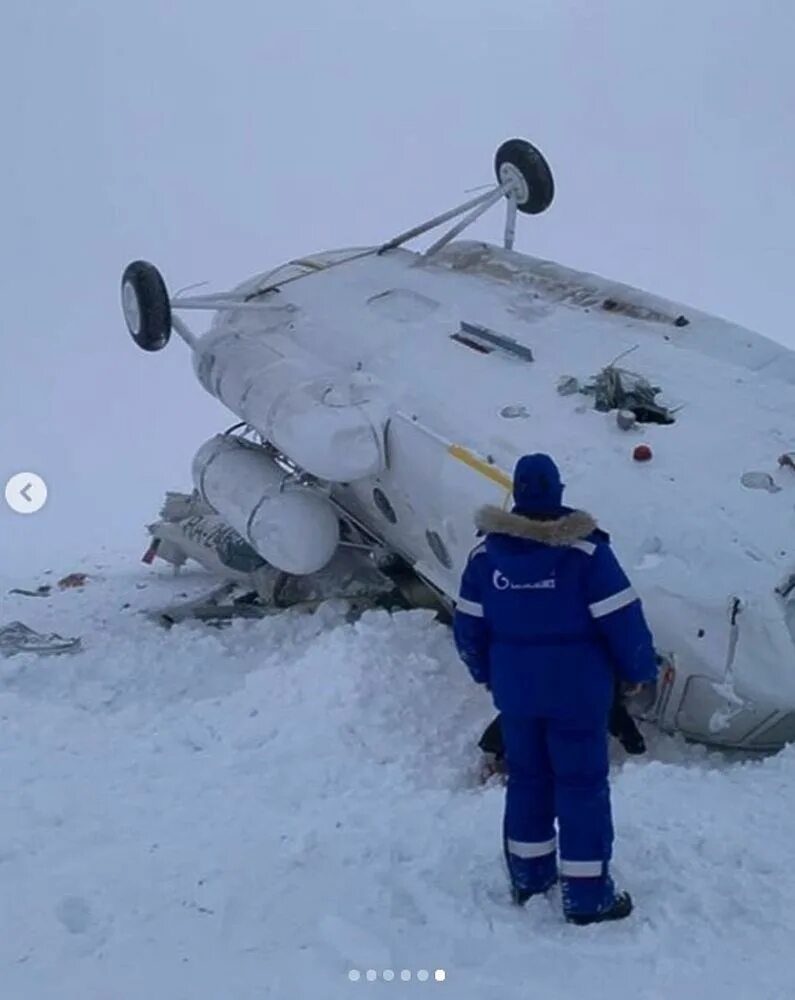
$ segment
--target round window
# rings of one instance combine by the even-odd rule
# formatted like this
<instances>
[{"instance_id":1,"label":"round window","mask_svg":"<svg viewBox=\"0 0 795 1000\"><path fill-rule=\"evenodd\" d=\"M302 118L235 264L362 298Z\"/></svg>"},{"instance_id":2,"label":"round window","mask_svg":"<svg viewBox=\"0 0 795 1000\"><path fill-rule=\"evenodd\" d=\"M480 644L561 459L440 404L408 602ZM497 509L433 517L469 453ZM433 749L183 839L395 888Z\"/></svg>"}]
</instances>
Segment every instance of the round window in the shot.
<instances>
[{"instance_id":1,"label":"round window","mask_svg":"<svg viewBox=\"0 0 795 1000\"><path fill-rule=\"evenodd\" d=\"M376 487L373 491L373 502L381 514L392 524L397 524L397 516L394 509L386 495L380 488Z\"/></svg>"},{"instance_id":2,"label":"round window","mask_svg":"<svg viewBox=\"0 0 795 1000\"><path fill-rule=\"evenodd\" d=\"M427 542L436 559L447 569L451 569L453 564L450 554L444 542L441 537L437 532L429 530L426 533Z\"/></svg>"}]
</instances>

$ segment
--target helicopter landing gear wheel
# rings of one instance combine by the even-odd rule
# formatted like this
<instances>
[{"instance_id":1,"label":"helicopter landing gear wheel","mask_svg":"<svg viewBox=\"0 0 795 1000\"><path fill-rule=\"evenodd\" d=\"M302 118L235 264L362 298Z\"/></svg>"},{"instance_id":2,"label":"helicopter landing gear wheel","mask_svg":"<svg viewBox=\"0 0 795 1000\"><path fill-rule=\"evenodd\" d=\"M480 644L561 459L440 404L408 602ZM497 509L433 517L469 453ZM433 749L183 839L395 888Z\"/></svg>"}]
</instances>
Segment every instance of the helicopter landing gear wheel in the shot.
<instances>
[{"instance_id":1,"label":"helicopter landing gear wheel","mask_svg":"<svg viewBox=\"0 0 795 1000\"><path fill-rule=\"evenodd\" d=\"M163 277L155 266L145 261L134 261L127 266L122 277L121 288L122 309L127 327L134 341L141 349L151 352L163 349L169 341L172 323L170 299Z\"/></svg>"},{"instance_id":2,"label":"helicopter landing gear wheel","mask_svg":"<svg viewBox=\"0 0 795 1000\"><path fill-rule=\"evenodd\" d=\"M551 170L542 153L528 141L521 139L509 139L501 145L495 154L495 171L498 181L509 195L515 197L517 209L526 214L540 214L548 208L554 198L554 182Z\"/></svg>"}]
</instances>

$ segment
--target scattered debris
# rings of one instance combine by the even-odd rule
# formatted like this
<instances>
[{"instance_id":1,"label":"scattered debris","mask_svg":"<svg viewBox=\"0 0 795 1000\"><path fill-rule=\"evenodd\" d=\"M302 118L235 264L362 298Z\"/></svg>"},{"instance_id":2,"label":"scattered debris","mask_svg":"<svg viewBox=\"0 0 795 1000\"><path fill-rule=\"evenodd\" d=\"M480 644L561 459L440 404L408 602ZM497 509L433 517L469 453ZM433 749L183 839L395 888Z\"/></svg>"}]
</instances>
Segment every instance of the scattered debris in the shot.
<instances>
[{"instance_id":1,"label":"scattered debris","mask_svg":"<svg viewBox=\"0 0 795 1000\"><path fill-rule=\"evenodd\" d=\"M242 536L218 516L195 492L191 494L168 492L160 514L161 520L148 526L152 540L141 561L149 565L157 558L171 564L177 572L190 558L225 579L246 583L255 589L259 588L258 575L268 570L267 563Z\"/></svg>"},{"instance_id":2,"label":"scattered debris","mask_svg":"<svg viewBox=\"0 0 795 1000\"><path fill-rule=\"evenodd\" d=\"M509 419L528 418L530 415L525 405L509 405L501 408L500 415L504 418Z\"/></svg>"},{"instance_id":3,"label":"scattered debris","mask_svg":"<svg viewBox=\"0 0 795 1000\"><path fill-rule=\"evenodd\" d=\"M41 655L52 655L79 650L81 643L80 638L65 638L55 633L48 634L38 633L21 622L16 621L0 628L0 655L9 657L18 653L31 652Z\"/></svg>"},{"instance_id":4,"label":"scattered debris","mask_svg":"<svg viewBox=\"0 0 795 1000\"><path fill-rule=\"evenodd\" d=\"M639 423L654 423L668 425L674 423L674 418L669 409L655 401L662 389L654 386L643 376L618 367L612 362L580 390L583 394L594 396L595 402L595 410L602 412L617 410L631 411Z\"/></svg>"},{"instance_id":5,"label":"scattered debris","mask_svg":"<svg viewBox=\"0 0 795 1000\"><path fill-rule=\"evenodd\" d=\"M58 587L61 589L76 589L84 587L88 580L88 575L84 573L72 573L65 576L58 581Z\"/></svg>"},{"instance_id":6,"label":"scattered debris","mask_svg":"<svg viewBox=\"0 0 795 1000\"><path fill-rule=\"evenodd\" d=\"M647 462L651 460L653 456L653 452L649 446L645 444L640 444L633 450L633 460L640 462Z\"/></svg>"},{"instance_id":7,"label":"scattered debris","mask_svg":"<svg viewBox=\"0 0 795 1000\"><path fill-rule=\"evenodd\" d=\"M187 621L197 621L220 627L235 619L259 619L293 607L310 613L327 601L340 600L347 602L349 618L353 619L369 608L407 608L421 602L416 594L408 595L407 589L413 576L401 572L399 566L382 572L368 555L355 549L341 549L324 569L306 576L293 576L268 566L269 576L260 575L256 580L234 579L226 582L197 598L146 613L147 617L159 624L169 627Z\"/></svg>"},{"instance_id":8,"label":"scattered debris","mask_svg":"<svg viewBox=\"0 0 795 1000\"><path fill-rule=\"evenodd\" d=\"M782 583L775 588L775 593L786 600L788 599L795 589L795 573L788 576Z\"/></svg>"},{"instance_id":9,"label":"scattered debris","mask_svg":"<svg viewBox=\"0 0 795 1000\"><path fill-rule=\"evenodd\" d=\"M575 376L562 376L559 380L557 386L557 392L563 396L567 396L575 394L581 391L580 382Z\"/></svg>"},{"instance_id":10,"label":"scattered debris","mask_svg":"<svg viewBox=\"0 0 795 1000\"><path fill-rule=\"evenodd\" d=\"M257 593L243 592L238 584L230 582L214 589L209 593L199 598L165 608L148 614L151 619L167 627L189 620L194 620L217 624L230 621L234 618L261 618L266 614L266 610L261 603L253 601Z\"/></svg>"},{"instance_id":11,"label":"scattered debris","mask_svg":"<svg viewBox=\"0 0 795 1000\"><path fill-rule=\"evenodd\" d=\"M788 467L795 470L795 452L789 452L781 455L778 460L779 467Z\"/></svg>"},{"instance_id":12,"label":"scattered debris","mask_svg":"<svg viewBox=\"0 0 795 1000\"><path fill-rule=\"evenodd\" d=\"M159 538L154 538L142 557L142 562L148 565L152 565L157 555L162 540Z\"/></svg>"},{"instance_id":13,"label":"scattered debris","mask_svg":"<svg viewBox=\"0 0 795 1000\"><path fill-rule=\"evenodd\" d=\"M20 588L14 588L9 591L9 594L12 594L31 597L46 597L50 595L52 588L50 585L42 585L35 590L31 590Z\"/></svg>"},{"instance_id":14,"label":"scattered debris","mask_svg":"<svg viewBox=\"0 0 795 1000\"><path fill-rule=\"evenodd\" d=\"M198 491L194 490L189 494L177 491L167 491L160 512L161 519L173 522L177 522L185 518L197 515L213 515L217 512L200 498Z\"/></svg>"},{"instance_id":15,"label":"scattered debris","mask_svg":"<svg viewBox=\"0 0 795 1000\"><path fill-rule=\"evenodd\" d=\"M620 410L617 412L616 421L618 426L621 430L626 431L633 429L637 423L637 419L634 412L630 410Z\"/></svg>"},{"instance_id":16,"label":"scattered debris","mask_svg":"<svg viewBox=\"0 0 795 1000\"><path fill-rule=\"evenodd\" d=\"M743 486L749 489L765 490L770 493L776 493L781 491L782 487L777 485L770 474L763 472L747 472L741 478L741 482Z\"/></svg>"}]
</instances>

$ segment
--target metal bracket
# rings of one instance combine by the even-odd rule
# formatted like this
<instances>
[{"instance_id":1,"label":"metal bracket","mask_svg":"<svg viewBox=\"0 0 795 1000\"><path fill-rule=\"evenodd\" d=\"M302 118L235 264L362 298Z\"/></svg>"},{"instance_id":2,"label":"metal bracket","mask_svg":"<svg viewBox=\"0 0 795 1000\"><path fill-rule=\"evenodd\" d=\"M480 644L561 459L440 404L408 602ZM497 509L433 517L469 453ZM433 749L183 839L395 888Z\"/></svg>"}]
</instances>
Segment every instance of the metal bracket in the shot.
<instances>
[{"instance_id":1,"label":"metal bracket","mask_svg":"<svg viewBox=\"0 0 795 1000\"><path fill-rule=\"evenodd\" d=\"M517 357L524 361L534 362L533 350L513 339L481 325L460 320L460 329L463 334L468 335L476 342L481 342L489 347Z\"/></svg>"}]
</instances>

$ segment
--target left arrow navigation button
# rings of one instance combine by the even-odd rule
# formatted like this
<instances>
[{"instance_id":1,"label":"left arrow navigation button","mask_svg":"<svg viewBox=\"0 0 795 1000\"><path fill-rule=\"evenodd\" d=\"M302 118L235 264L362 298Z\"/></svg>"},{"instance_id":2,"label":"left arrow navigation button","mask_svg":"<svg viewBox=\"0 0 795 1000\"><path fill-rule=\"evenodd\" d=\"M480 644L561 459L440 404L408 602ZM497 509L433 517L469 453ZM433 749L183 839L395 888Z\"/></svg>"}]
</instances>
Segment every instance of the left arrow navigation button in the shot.
<instances>
[{"instance_id":1,"label":"left arrow navigation button","mask_svg":"<svg viewBox=\"0 0 795 1000\"><path fill-rule=\"evenodd\" d=\"M11 477L6 484L5 491L5 499L11 509L17 513L24 514L30 514L38 512L46 503L48 492L47 485L41 477L34 473L22 472Z\"/></svg>"}]
</instances>

